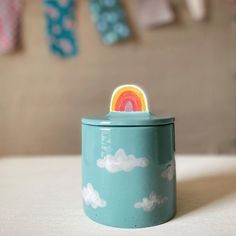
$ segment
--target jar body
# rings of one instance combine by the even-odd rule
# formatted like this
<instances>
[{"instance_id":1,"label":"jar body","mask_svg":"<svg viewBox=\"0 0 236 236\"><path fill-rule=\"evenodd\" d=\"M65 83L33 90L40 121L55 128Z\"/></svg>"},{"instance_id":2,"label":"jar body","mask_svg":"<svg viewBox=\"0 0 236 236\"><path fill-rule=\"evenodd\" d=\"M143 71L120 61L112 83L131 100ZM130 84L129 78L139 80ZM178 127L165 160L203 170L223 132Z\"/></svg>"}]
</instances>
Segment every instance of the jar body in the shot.
<instances>
[{"instance_id":1,"label":"jar body","mask_svg":"<svg viewBox=\"0 0 236 236\"><path fill-rule=\"evenodd\" d=\"M174 216L176 209L176 182L175 167L174 148L175 150L174 124L170 124L155 126L97 126L82 124L82 155L83 161L82 170L83 180L82 193L84 201L84 210L87 216L98 223L121 228L135 228L153 226L166 222Z\"/></svg>"}]
</instances>

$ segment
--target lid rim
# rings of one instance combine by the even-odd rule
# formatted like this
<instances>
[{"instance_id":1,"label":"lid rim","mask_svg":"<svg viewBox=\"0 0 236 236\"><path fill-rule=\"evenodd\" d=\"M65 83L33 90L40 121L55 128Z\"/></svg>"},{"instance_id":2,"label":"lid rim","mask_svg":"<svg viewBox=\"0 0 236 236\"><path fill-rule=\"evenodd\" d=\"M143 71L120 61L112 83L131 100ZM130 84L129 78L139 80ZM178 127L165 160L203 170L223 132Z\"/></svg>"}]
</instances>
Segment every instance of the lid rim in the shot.
<instances>
[{"instance_id":1,"label":"lid rim","mask_svg":"<svg viewBox=\"0 0 236 236\"><path fill-rule=\"evenodd\" d=\"M174 120L173 122L164 123L160 124L156 124L144 125L146 124L142 125L141 124L139 125L99 125L84 123L80 123L83 125L98 127L148 127L163 126L173 124L174 124Z\"/></svg>"},{"instance_id":2,"label":"lid rim","mask_svg":"<svg viewBox=\"0 0 236 236\"><path fill-rule=\"evenodd\" d=\"M135 127L154 126L159 126L163 125L172 124L175 122L175 117L171 116L161 116L163 117L150 116L147 120L147 117L140 117L135 119L135 117L128 117L130 118L124 117L124 119L111 119L110 120L108 116L100 116L95 117L84 117L81 119L81 123L85 125L95 126L112 127Z\"/></svg>"}]
</instances>

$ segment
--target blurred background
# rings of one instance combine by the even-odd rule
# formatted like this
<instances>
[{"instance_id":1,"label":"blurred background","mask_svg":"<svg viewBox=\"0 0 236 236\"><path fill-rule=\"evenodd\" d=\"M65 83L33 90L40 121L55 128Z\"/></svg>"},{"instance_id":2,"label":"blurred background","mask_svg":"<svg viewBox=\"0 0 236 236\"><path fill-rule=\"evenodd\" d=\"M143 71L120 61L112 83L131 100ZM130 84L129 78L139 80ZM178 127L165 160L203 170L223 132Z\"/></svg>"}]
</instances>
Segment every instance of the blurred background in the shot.
<instances>
[{"instance_id":1,"label":"blurred background","mask_svg":"<svg viewBox=\"0 0 236 236\"><path fill-rule=\"evenodd\" d=\"M0 155L32 155L61 154L78 154L81 150L81 133L80 120L82 116L108 113L111 93L115 87L122 84L133 83L142 86L147 93L151 110L158 115L163 114L173 114L176 118L176 133L177 153L236 153L236 5L232 0L202 0L204 5L196 5L196 0L174 0L163 3L157 1L122 1L122 11L126 15L128 31L124 31L126 40L118 39L112 37L104 38L102 34L102 25L98 25L95 1L78 0L76 6L71 6L68 16L73 8L75 18L74 23L75 35L69 35L79 47L74 49L72 55L65 55L59 49L54 47L51 34L57 34L60 28L51 32L51 18L56 17L55 12L48 8L49 1L40 1L24 0L18 8L9 10L9 6L0 5L0 21L10 22L7 17L14 22L8 27L12 29L14 39L12 45L7 44L1 33L4 33L3 23L0 25L0 41L4 42L0 59ZM66 49L72 49L66 44L61 44ZM66 2L61 0L62 6ZM4 10L8 12L6 17Z\"/></svg>"}]
</instances>

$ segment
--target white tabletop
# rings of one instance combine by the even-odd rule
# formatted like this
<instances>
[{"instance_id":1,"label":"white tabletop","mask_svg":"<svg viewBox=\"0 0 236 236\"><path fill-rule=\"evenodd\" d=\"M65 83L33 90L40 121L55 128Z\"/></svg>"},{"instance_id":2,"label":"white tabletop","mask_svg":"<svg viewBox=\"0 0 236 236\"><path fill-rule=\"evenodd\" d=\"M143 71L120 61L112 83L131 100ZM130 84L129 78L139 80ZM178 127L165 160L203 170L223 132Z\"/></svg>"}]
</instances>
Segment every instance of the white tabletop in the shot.
<instances>
[{"instance_id":1,"label":"white tabletop","mask_svg":"<svg viewBox=\"0 0 236 236\"><path fill-rule=\"evenodd\" d=\"M81 159L77 156L66 156L52 157L34 157L0 158L0 236L80 236L133 235L148 236L155 235L194 236L205 235L209 236L226 235L236 236L236 156L229 157L225 156L218 157L214 156L209 157L203 156L177 156L177 192L178 196L177 204L178 208L176 217L167 223L158 226L140 229L118 229L97 224L92 221L85 216L82 210L81 193Z\"/></svg>"}]
</instances>

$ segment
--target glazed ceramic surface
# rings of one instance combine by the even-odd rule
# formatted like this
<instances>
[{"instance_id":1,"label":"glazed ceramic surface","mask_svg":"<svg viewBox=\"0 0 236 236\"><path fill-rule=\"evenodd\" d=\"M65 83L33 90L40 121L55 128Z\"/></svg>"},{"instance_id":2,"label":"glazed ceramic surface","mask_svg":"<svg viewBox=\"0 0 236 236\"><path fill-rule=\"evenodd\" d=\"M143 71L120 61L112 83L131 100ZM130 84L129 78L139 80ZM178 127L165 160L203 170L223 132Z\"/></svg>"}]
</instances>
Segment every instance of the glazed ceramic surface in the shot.
<instances>
[{"instance_id":1,"label":"glazed ceramic surface","mask_svg":"<svg viewBox=\"0 0 236 236\"><path fill-rule=\"evenodd\" d=\"M174 216L176 208L176 184L174 150L175 152L174 121L174 117L157 117L147 112L141 113L121 112L117 115L112 111L103 117L91 117L82 119L82 134L83 180L82 193L84 206L84 210L87 216L96 222L116 227L127 228L146 227L160 224L166 222Z\"/></svg>"}]
</instances>

